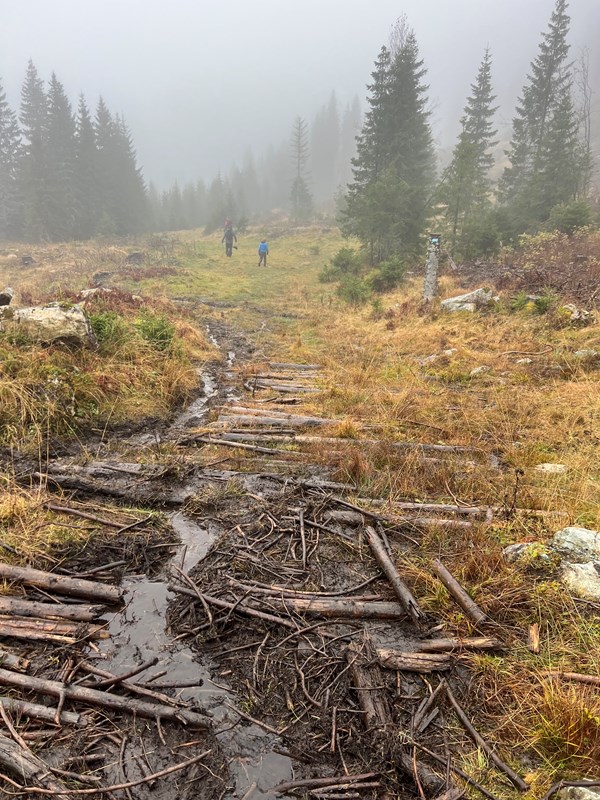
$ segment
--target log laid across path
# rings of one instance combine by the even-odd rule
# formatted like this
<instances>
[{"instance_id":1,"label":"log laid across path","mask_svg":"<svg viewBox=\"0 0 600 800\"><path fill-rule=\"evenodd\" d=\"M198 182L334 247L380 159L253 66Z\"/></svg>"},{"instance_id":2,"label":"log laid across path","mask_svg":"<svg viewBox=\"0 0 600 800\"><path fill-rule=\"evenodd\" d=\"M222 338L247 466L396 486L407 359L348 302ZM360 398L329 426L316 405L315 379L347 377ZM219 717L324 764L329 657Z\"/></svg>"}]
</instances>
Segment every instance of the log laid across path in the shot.
<instances>
[{"instance_id":1,"label":"log laid across path","mask_svg":"<svg viewBox=\"0 0 600 800\"><path fill-rule=\"evenodd\" d=\"M21 567L0 563L0 579L31 585L66 596L87 599L110 605L120 604L123 592L119 588L91 581L69 577L26 567Z\"/></svg>"}]
</instances>

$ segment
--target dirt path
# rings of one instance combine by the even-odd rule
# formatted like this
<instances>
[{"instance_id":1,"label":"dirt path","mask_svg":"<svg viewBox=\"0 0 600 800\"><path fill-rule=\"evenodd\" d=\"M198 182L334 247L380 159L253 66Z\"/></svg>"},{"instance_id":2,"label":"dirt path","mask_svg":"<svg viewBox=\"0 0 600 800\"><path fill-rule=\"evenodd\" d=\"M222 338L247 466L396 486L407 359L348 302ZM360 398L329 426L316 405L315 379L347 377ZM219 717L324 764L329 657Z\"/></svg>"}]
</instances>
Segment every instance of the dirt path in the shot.
<instances>
[{"instance_id":1,"label":"dirt path","mask_svg":"<svg viewBox=\"0 0 600 800\"><path fill-rule=\"evenodd\" d=\"M351 459L362 448L390 448L374 440L344 440L334 435L336 422L307 410L323 387L319 366L265 359L221 325L208 330L224 353L224 364L213 364L199 373L200 396L165 428L99 442L97 458L61 457L47 464L48 483L80 499L106 499L168 512L171 530L155 546L163 553L150 571L132 572L127 562L121 581L126 600L123 610L106 619L109 637L90 650L66 651L57 657L52 647L40 655L35 669L48 677L81 681L76 660L84 658L112 675L124 674L154 658L157 662L138 681L147 688L169 681L178 688L163 690L192 710L211 715L209 729L198 732L172 723L132 722L110 716L95 717L85 734L62 731L63 749L41 736L40 757L106 784L143 780L181 760L211 750L208 756L170 780L136 786L133 798L263 798L295 795L294 781L312 797L392 797L425 792L428 797L457 789L444 719L451 711L449 684L459 696L467 687L468 671L462 655L471 651L501 650L504 645L484 615L473 621L474 640L457 639L419 606L414 594L415 574L400 574L422 531L432 528L463 531L491 517L493 509L406 503L400 513L387 511L376 498L348 501L357 488L333 479L322 457L324 452ZM496 469L487 454L449 446L405 444L397 450L424 461L479 461L482 469ZM521 779L505 769L508 781L518 786ZM453 746L463 741L455 730Z\"/></svg>"}]
</instances>

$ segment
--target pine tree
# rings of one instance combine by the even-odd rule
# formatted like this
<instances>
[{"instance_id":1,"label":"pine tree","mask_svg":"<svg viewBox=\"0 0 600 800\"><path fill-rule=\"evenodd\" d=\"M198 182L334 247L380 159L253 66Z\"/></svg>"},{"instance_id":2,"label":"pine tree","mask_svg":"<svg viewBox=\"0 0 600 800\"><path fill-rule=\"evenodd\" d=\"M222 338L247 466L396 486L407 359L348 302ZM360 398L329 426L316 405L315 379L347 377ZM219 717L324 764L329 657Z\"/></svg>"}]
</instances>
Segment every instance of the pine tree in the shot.
<instances>
[{"instance_id":1,"label":"pine tree","mask_svg":"<svg viewBox=\"0 0 600 800\"><path fill-rule=\"evenodd\" d=\"M357 140L357 154L353 162L353 182L349 185L343 225L344 233L357 236L369 250L371 262L377 262L392 255L418 249L421 235L430 213L430 197L434 174L434 157L426 94L427 87L423 82L425 71L414 34L401 18L393 31L393 53L383 46L376 62L368 102L369 106L361 133Z\"/></svg>"},{"instance_id":2,"label":"pine tree","mask_svg":"<svg viewBox=\"0 0 600 800\"><path fill-rule=\"evenodd\" d=\"M100 97L97 105L94 122L94 129L97 153L98 183L98 232L105 235L116 234L118 207L117 189L114 176L115 150L115 123L109 110L102 97Z\"/></svg>"},{"instance_id":3,"label":"pine tree","mask_svg":"<svg viewBox=\"0 0 600 800\"><path fill-rule=\"evenodd\" d=\"M473 223L489 211L491 182L488 174L493 164L492 149L496 143L492 121L497 108L492 105L496 95L492 95L491 76L491 56L487 48L474 83L471 87L472 93L468 99L461 122L462 129L440 193L441 198L447 205L446 215L450 225L450 249L453 255L458 242L462 256L470 256L474 237Z\"/></svg>"},{"instance_id":4,"label":"pine tree","mask_svg":"<svg viewBox=\"0 0 600 800\"><path fill-rule=\"evenodd\" d=\"M290 196L292 218L297 221L307 221L313 213L313 202L308 183L307 165L309 157L308 132L307 126L304 120L299 115L294 122L291 137L291 152L294 175Z\"/></svg>"},{"instance_id":5,"label":"pine tree","mask_svg":"<svg viewBox=\"0 0 600 800\"><path fill-rule=\"evenodd\" d=\"M24 234L27 239L37 241L50 237L51 229L48 210L47 139L48 117L48 104L43 82L39 77L33 62L29 60L25 81L21 93L21 105L19 117L24 140L24 149L20 182L24 208Z\"/></svg>"},{"instance_id":6,"label":"pine tree","mask_svg":"<svg viewBox=\"0 0 600 800\"><path fill-rule=\"evenodd\" d=\"M21 232L22 218L22 207L19 183L20 161L22 153L20 133L15 112L11 110L6 99L6 95L0 81L0 239L18 238Z\"/></svg>"},{"instance_id":7,"label":"pine tree","mask_svg":"<svg viewBox=\"0 0 600 800\"><path fill-rule=\"evenodd\" d=\"M313 181L315 199L318 203L331 205L336 185L336 178L340 146L340 124L337 100L335 92L332 92L328 103L320 109L315 118L311 128L311 173Z\"/></svg>"},{"instance_id":8,"label":"pine tree","mask_svg":"<svg viewBox=\"0 0 600 800\"><path fill-rule=\"evenodd\" d=\"M50 238L63 241L74 236L76 228L77 205L75 191L75 126L70 103L66 95L64 88L53 72L49 85L48 94L48 115L46 149L47 181L47 212Z\"/></svg>"},{"instance_id":9,"label":"pine tree","mask_svg":"<svg viewBox=\"0 0 600 800\"><path fill-rule=\"evenodd\" d=\"M354 96L352 103L345 107L342 118L340 134L340 148L338 160L338 169L336 177L336 187L345 187L352 180L352 159L355 159L357 146L356 140L361 128L362 118L360 103L358 96Z\"/></svg>"},{"instance_id":10,"label":"pine tree","mask_svg":"<svg viewBox=\"0 0 600 800\"><path fill-rule=\"evenodd\" d=\"M77 203L75 232L76 238L84 240L90 238L96 233L99 219L99 181L98 156L96 145L96 138L93 123L84 97L81 95L79 99L76 127L75 156L74 169L74 194Z\"/></svg>"},{"instance_id":11,"label":"pine tree","mask_svg":"<svg viewBox=\"0 0 600 800\"><path fill-rule=\"evenodd\" d=\"M571 90L572 79L571 66L567 62L569 47L567 40L570 23L567 0L557 0L547 31L543 34L538 53L531 65L531 70L513 120L513 132L508 155L511 165L505 169L500 186L500 198L506 207L512 220L513 233L537 225L548 217L552 204L572 199L572 180L561 186L554 185L553 196L545 197L543 175L553 171L547 159L562 149L565 158L575 165L577 161L574 151L578 145L572 136L572 125L564 119L565 113L574 113L571 101L567 102L566 96Z\"/></svg>"}]
</instances>

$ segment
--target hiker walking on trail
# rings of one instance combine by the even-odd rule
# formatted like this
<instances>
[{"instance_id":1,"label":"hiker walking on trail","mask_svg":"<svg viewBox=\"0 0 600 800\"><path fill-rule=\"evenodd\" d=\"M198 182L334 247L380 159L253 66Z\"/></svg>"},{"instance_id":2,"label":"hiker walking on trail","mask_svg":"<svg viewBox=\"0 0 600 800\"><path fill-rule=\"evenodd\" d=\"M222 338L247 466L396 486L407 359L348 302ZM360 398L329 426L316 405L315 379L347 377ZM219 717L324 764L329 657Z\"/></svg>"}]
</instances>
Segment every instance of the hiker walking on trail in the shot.
<instances>
[{"instance_id":1,"label":"hiker walking on trail","mask_svg":"<svg viewBox=\"0 0 600 800\"><path fill-rule=\"evenodd\" d=\"M232 250L234 246L234 240L237 246L237 238L231 226L227 226L224 231L223 237L221 243L225 242L225 248L226 256L231 257L232 255Z\"/></svg>"},{"instance_id":2,"label":"hiker walking on trail","mask_svg":"<svg viewBox=\"0 0 600 800\"><path fill-rule=\"evenodd\" d=\"M267 256L269 252L267 243L264 238L260 243L258 248L259 260L258 266L264 265L265 268L267 265Z\"/></svg>"}]
</instances>

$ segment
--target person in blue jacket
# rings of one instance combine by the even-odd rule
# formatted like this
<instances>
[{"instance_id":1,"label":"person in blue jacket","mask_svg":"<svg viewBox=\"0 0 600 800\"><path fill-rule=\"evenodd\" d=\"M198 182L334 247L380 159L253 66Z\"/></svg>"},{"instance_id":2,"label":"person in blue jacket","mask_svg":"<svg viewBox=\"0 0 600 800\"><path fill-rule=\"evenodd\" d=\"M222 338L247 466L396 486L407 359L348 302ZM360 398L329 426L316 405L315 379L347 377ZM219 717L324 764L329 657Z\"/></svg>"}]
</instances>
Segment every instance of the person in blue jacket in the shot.
<instances>
[{"instance_id":1,"label":"person in blue jacket","mask_svg":"<svg viewBox=\"0 0 600 800\"><path fill-rule=\"evenodd\" d=\"M264 265L265 268L267 265L267 256L269 252L267 243L264 238L260 243L258 248L259 260L258 266Z\"/></svg>"}]
</instances>

